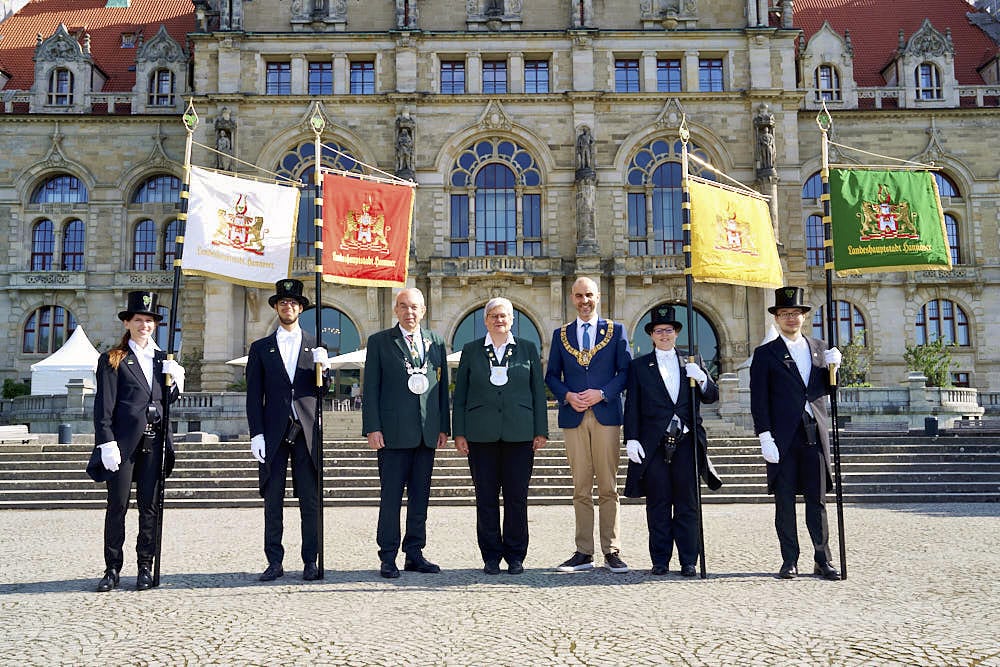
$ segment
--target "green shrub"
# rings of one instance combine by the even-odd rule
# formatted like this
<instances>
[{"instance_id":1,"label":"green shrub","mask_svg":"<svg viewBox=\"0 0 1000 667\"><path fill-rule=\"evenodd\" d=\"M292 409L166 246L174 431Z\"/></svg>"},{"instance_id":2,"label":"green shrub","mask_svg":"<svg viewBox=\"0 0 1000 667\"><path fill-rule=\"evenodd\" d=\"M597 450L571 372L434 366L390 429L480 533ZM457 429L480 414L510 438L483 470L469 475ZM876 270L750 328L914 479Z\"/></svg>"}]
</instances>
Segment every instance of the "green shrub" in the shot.
<instances>
[{"instance_id":1,"label":"green shrub","mask_svg":"<svg viewBox=\"0 0 1000 667\"><path fill-rule=\"evenodd\" d=\"M2 391L2 398L9 399L30 394L30 384L26 382L19 382L9 378L4 380Z\"/></svg>"},{"instance_id":2,"label":"green shrub","mask_svg":"<svg viewBox=\"0 0 1000 667\"><path fill-rule=\"evenodd\" d=\"M928 344L913 346L907 346L904 355L904 360L907 365L907 370L919 372L927 377L927 386L936 387L944 387L951 386L950 368L951 364L951 348L954 344L945 343L942 338L938 338Z\"/></svg>"}]
</instances>

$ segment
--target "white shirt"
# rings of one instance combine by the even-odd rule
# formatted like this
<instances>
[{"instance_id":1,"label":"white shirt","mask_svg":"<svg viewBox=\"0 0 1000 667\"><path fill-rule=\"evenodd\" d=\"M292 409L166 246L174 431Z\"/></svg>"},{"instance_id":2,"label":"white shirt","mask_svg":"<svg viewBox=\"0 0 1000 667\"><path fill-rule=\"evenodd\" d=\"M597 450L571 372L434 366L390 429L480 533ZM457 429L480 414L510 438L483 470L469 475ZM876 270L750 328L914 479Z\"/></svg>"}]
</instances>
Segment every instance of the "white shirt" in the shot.
<instances>
[{"instance_id":1,"label":"white shirt","mask_svg":"<svg viewBox=\"0 0 1000 667\"><path fill-rule=\"evenodd\" d=\"M512 334L508 332L507 338L499 347L493 346L492 339L488 333L485 337L484 347L492 346L494 350L497 359L503 366L504 355L508 346L515 344L514 338Z\"/></svg>"},{"instance_id":2,"label":"white shirt","mask_svg":"<svg viewBox=\"0 0 1000 667\"><path fill-rule=\"evenodd\" d=\"M795 363L804 384L808 386L812 366L811 351L808 342L804 337L800 336L797 340L793 341L783 335L781 335ZM807 413L813 416L813 411L807 400L804 408Z\"/></svg>"},{"instance_id":3,"label":"white shirt","mask_svg":"<svg viewBox=\"0 0 1000 667\"><path fill-rule=\"evenodd\" d=\"M145 348L139 347L132 338L128 342L130 348L136 356L142 371L150 388L152 388L153 382L153 368L154 354L159 349L154 340L150 338Z\"/></svg>"},{"instance_id":4,"label":"white shirt","mask_svg":"<svg viewBox=\"0 0 1000 667\"><path fill-rule=\"evenodd\" d=\"M292 331L288 331L284 327L280 327L276 333L277 343L289 380L294 382L294 377L297 365L302 338L302 332L300 327L296 326Z\"/></svg>"},{"instance_id":5,"label":"white shirt","mask_svg":"<svg viewBox=\"0 0 1000 667\"><path fill-rule=\"evenodd\" d=\"M672 349L666 351L655 348L655 355L658 369L662 379L673 402L677 403L680 387L680 376L676 350Z\"/></svg>"},{"instance_id":6,"label":"white shirt","mask_svg":"<svg viewBox=\"0 0 1000 667\"><path fill-rule=\"evenodd\" d=\"M586 324L590 325L588 333L589 337L589 347L586 349L592 349L596 342L597 328L599 317L595 314L591 320L583 320L578 317L576 321L577 327L577 341L578 349L583 349L583 325Z\"/></svg>"},{"instance_id":7,"label":"white shirt","mask_svg":"<svg viewBox=\"0 0 1000 667\"><path fill-rule=\"evenodd\" d=\"M422 360L424 357L424 348L419 326L417 328L415 332L411 333L404 329L399 324L399 328L409 348L411 337L417 353L418 360Z\"/></svg>"}]
</instances>

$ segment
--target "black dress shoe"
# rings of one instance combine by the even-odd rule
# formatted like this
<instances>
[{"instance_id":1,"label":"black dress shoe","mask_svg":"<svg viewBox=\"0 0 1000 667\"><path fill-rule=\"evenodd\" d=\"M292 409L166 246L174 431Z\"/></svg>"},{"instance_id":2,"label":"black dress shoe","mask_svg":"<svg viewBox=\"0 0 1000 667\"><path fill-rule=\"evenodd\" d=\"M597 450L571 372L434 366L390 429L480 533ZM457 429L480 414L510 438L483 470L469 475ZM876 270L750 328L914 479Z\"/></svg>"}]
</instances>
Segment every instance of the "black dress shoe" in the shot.
<instances>
[{"instance_id":1,"label":"black dress shoe","mask_svg":"<svg viewBox=\"0 0 1000 667\"><path fill-rule=\"evenodd\" d=\"M312 562L305 564L303 572L303 579L307 581L317 580L320 579L320 573L317 564Z\"/></svg>"},{"instance_id":2,"label":"black dress shoe","mask_svg":"<svg viewBox=\"0 0 1000 667\"><path fill-rule=\"evenodd\" d=\"M407 556L404 565L404 570L422 573L439 573L441 570L437 564L432 563L419 554L414 556Z\"/></svg>"},{"instance_id":3,"label":"black dress shoe","mask_svg":"<svg viewBox=\"0 0 1000 667\"><path fill-rule=\"evenodd\" d=\"M498 561L486 561L483 570L484 573L488 575L499 575L501 570Z\"/></svg>"},{"instance_id":4,"label":"black dress shoe","mask_svg":"<svg viewBox=\"0 0 1000 667\"><path fill-rule=\"evenodd\" d=\"M825 562L821 563L816 563L814 567L814 574L831 581L839 581L841 578L839 571L834 568L829 562Z\"/></svg>"},{"instance_id":5,"label":"black dress shoe","mask_svg":"<svg viewBox=\"0 0 1000 667\"><path fill-rule=\"evenodd\" d=\"M400 571L394 562L390 561L382 561L379 572L381 577L389 579L400 578Z\"/></svg>"},{"instance_id":6,"label":"black dress shoe","mask_svg":"<svg viewBox=\"0 0 1000 667\"><path fill-rule=\"evenodd\" d=\"M279 563L271 563L259 577L259 581L265 582L272 581L283 576L284 575L283 566Z\"/></svg>"},{"instance_id":7,"label":"black dress shoe","mask_svg":"<svg viewBox=\"0 0 1000 667\"><path fill-rule=\"evenodd\" d=\"M136 582L136 590L142 591L143 590L147 590L153 587L153 577L151 572L149 566L139 566Z\"/></svg>"},{"instance_id":8,"label":"black dress shoe","mask_svg":"<svg viewBox=\"0 0 1000 667\"><path fill-rule=\"evenodd\" d=\"M695 577L697 573L695 565L691 564L683 564L681 568L680 574L685 577Z\"/></svg>"},{"instance_id":9,"label":"black dress shoe","mask_svg":"<svg viewBox=\"0 0 1000 667\"><path fill-rule=\"evenodd\" d=\"M523 573L524 569L522 561L517 560L508 561L508 573L512 575L519 575Z\"/></svg>"},{"instance_id":10,"label":"black dress shoe","mask_svg":"<svg viewBox=\"0 0 1000 667\"><path fill-rule=\"evenodd\" d=\"M96 592L108 592L117 587L119 583L119 573L113 568L108 568L96 588Z\"/></svg>"},{"instance_id":11,"label":"black dress shoe","mask_svg":"<svg viewBox=\"0 0 1000 667\"><path fill-rule=\"evenodd\" d=\"M781 566L778 574L778 578L785 579L794 579L797 575L797 568L795 564L790 564L786 563Z\"/></svg>"},{"instance_id":12,"label":"black dress shoe","mask_svg":"<svg viewBox=\"0 0 1000 667\"><path fill-rule=\"evenodd\" d=\"M669 569L667 565L653 565L650 574L657 576L662 576L668 574Z\"/></svg>"}]
</instances>

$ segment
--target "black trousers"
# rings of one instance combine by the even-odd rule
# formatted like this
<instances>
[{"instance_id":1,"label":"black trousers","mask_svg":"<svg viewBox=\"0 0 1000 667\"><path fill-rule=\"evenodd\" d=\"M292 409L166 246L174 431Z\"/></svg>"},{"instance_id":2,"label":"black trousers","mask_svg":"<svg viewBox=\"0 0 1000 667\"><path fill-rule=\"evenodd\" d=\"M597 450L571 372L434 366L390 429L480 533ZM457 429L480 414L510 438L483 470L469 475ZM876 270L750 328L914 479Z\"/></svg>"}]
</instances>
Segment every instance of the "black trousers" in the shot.
<instances>
[{"instance_id":1,"label":"black trousers","mask_svg":"<svg viewBox=\"0 0 1000 667\"><path fill-rule=\"evenodd\" d=\"M829 532L825 502L827 487L827 470L821 447L817 444L808 445L804 430L801 425L792 444L782 455L774 482L775 526L779 542L783 564L796 564L800 554L796 520L796 496L801 493L804 499L806 525L813 544L815 562L829 562L831 558L829 546Z\"/></svg>"},{"instance_id":2,"label":"black trousers","mask_svg":"<svg viewBox=\"0 0 1000 667\"><path fill-rule=\"evenodd\" d=\"M123 565L123 549L125 537L125 518L130 498L132 482L136 484L136 496L139 516L136 549L138 565L150 567L154 558L157 509L155 502L159 484L159 452L162 445L154 448L150 453L143 454L138 447L129 460L122 460L118 471L106 482L108 492L104 531L104 554L106 567L120 571Z\"/></svg>"},{"instance_id":3,"label":"black trousers","mask_svg":"<svg viewBox=\"0 0 1000 667\"><path fill-rule=\"evenodd\" d=\"M278 447L270 467L271 473L264 490L264 551L269 564L281 564L284 556L283 537L283 510L285 497L288 462L291 457L293 481L299 504L302 537L301 552L303 563L313 563L317 560L318 548L318 478L317 471L306 445L304 436L300 434L293 447L282 445Z\"/></svg>"},{"instance_id":4,"label":"black trousers","mask_svg":"<svg viewBox=\"0 0 1000 667\"><path fill-rule=\"evenodd\" d=\"M382 562L394 561L399 551L401 537L400 516L404 487L407 495L406 532L402 539L402 550L409 556L419 556L426 545L426 522L432 472L436 449L421 445L415 448L407 449L382 448L377 451L380 485L380 502L376 537L379 557Z\"/></svg>"},{"instance_id":5,"label":"black trousers","mask_svg":"<svg viewBox=\"0 0 1000 667\"><path fill-rule=\"evenodd\" d=\"M485 562L498 562L502 559L521 562L525 559L528 545L527 497L534 458L532 441L511 443L499 441L490 443L469 443L469 463L476 494L477 524L477 538L482 557ZM501 492L503 497L503 525L501 530L500 499Z\"/></svg>"},{"instance_id":6,"label":"black trousers","mask_svg":"<svg viewBox=\"0 0 1000 667\"><path fill-rule=\"evenodd\" d=\"M663 447L658 446L651 452L647 452L648 459L644 479L646 494L646 513L649 536L649 550L652 565L669 565L675 543L681 565L692 565L696 563L699 553L699 530L697 516L697 491L694 468L694 441L690 433L679 441L670 463L665 463Z\"/></svg>"}]
</instances>

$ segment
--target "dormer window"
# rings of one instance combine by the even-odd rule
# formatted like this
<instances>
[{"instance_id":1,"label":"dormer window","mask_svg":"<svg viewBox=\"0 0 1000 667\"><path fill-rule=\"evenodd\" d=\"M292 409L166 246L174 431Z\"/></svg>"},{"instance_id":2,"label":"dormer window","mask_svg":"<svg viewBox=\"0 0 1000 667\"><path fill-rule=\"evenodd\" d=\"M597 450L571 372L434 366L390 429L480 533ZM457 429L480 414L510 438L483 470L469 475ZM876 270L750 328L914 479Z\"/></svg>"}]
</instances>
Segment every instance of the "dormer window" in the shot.
<instances>
[{"instance_id":1,"label":"dormer window","mask_svg":"<svg viewBox=\"0 0 1000 667\"><path fill-rule=\"evenodd\" d=\"M57 68L50 73L48 92L48 104L55 106L71 106L73 103L73 75L67 68Z\"/></svg>"},{"instance_id":2,"label":"dormer window","mask_svg":"<svg viewBox=\"0 0 1000 667\"><path fill-rule=\"evenodd\" d=\"M842 92L839 73L835 67L831 65L825 64L816 68L815 75L816 101L833 101L840 102L842 99Z\"/></svg>"},{"instance_id":3,"label":"dormer window","mask_svg":"<svg viewBox=\"0 0 1000 667\"><path fill-rule=\"evenodd\" d=\"M131 49L136 47L136 33L128 32L130 33L121 33L121 44L120 48L125 49Z\"/></svg>"},{"instance_id":4,"label":"dormer window","mask_svg":"<svg viewBox=\"0 0 1000 667\"><path fill-rule=\"evenodd\" d=\"M915 83L917 90L917 99L922 100L941 100L943 96L940 73L937 67L931 63L922 63L916 68L915 75Z\"/></svg>"},{"instance_id":5,"label":"dormer window","mask_svg":"<svg viewBox=\"0 0 1000 667\"><path fill-rule=\"evenodd\" d=\"M174 73L167 69L157 69L150 75L149 92L149 106L173 106L175 102L174 99Z\"/></svg>"}]
</instances>

